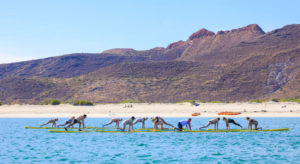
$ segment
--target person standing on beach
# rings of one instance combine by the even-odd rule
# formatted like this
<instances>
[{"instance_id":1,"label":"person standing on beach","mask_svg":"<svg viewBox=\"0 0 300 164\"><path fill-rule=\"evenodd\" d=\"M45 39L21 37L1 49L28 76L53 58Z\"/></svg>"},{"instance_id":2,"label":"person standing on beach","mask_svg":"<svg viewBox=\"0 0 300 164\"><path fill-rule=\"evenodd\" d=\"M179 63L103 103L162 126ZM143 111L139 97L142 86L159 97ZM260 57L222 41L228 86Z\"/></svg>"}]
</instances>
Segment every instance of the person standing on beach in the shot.
<instances>
[{"instance_id":1,"label":"person standing on beach","mask_svg":"<svg viewBox=\"0 0 300 164\"><path fill-rule=\"evenodd\" d=\"M188 128L188 125L190 130L191 130L191 124L190 126L191 118L187 119L189 120L185 120L178 122L178 128L180 132L181 130L182 132L183 126L187 126L185 127Z\"/></svg>"},{"instance_id":2,"label":"person standing on beach","mask_svg":"<svg viewBox=\"0 0 300 164\"><path fill-rule=\"evenodd\" d=\"M115 123L115 128L119 128L119 122L123 121L122 120L121 118L113 118L110 120L111 121L106 124L102 125L102 127L108 126L109 125L113 123Z\"/></svg>"},{"instance_id":3,"label":"person standing on beach","mask_svg":"<svg viewBox=\"0 0 300 164\"><path fill-rule=\"evenodd\" d=\"M69 120L68 120L63 124L58 125L57 127L62 126L64 126L68 124L72 123L75 118L75 116L71 116L73 117L69 118ZM73 129L73 126L72 127Z\"/></svg>"},{"instance_id":4,"label":"person standing on beach","mask_svg":"<svg viewBox=\"0 0 300 164\"><path fill-rule=\"evenodd\" d=\"M56 127L56 123L58 120L58 118L54 118L56 119L51 119L47 122L39 126L42 127L50 123L52 123L52 127Z\"/></svg>"},{"instance_id":5,"label":"person standing on beach","mask_svg":"<svg viewBox=\"0 0 300 164\"><path fill-rule=\"evenodd\" d=\"M145 128L145 121L149 118L147 117L141 117L143 118L139 118L132 124L134 125L140 122L142 123L142 128Z\"/></svg>"},{"instance_id":6,"label":"person standing on beach","mask_svg":"<svg viewBox=\"0 0 300 164\"><path fill-rule=\"evenodd\" d=\"M71 123L66 127L65 128L66 131L68 131L68 128L72 126L77 123L79 124L79 126L78 130L81 131L80 127L81 129L81 123L83 125L83 129L84 127L85 129L84 120L87 116L88 115L84 114L80 116L73 120L72 123Z\"/></svg>"},{"instance_id":7,"label":"person standing on beach","mask_svg":"<svg viewBox=\"0 0 300 164\"><path fill-rule=\"evenodd\" d=\"M254 131L255 130L262 130L262 127L257 127L258 125L258 121L254 120L256 119L251 119L248 117L246 117L246 119L248 122L248 129L252 130L252 125L256 126L255 127Z\"/></svg>"},{"instance_id":8,"label":"person standing on beach","mask_svg":"<svg viewBox=\"0 0 300 164\"><path fill-rule=\"evenodd\" d=\"M216 118L211 120L207 123L208 124L204 126L199 128L201 130L203 128L205 128L213 124L214 124L214 130L217 130L218 129L218 125L220 118L218 117Z\"/></svg>"},{"instance_id":9,"label":"person standing on beach","mask_svg":"<svg viewBox=\"0 0 300 164\"><path fill-rule=\"evenodd\" d=\"M126 126L128 125L128 131L130 131L132 127L132 130L134 130L133 127L133 122L135 119L135 118L133 115L132 117L124 121L123 121L122 125L123 123L123 128L120 130L125 131Z\"/></svg>"},{"instance_id":10,"label":"person standing on beach","mask_svg":"<svg viewBox=\"0 0 300 164\"><path fill-rule=\"evenodd\" d=\"M151 119L154 125L154 129L157 130L158 128L159 123L161 125L161 129L163 129L163 126L164 124L172 127L172 128L176 128L174 126L168 123L161 117L155 116L157 117L152 117Z\"/></svg>"},{"instance_id":11,"label":"person standing on beach","mask_svg":"<svg viewBox=\"0 0 300 164\"><path fill-rule=\"evenodd\" d=\"M241 129L242 127L242 126L234 121L233 119L229 118L223 117L223 121L224 121L226 125L226 129L230 129L229 123L230 124L231 123L236 125L240 127Z\"/></svg>"}]
</instances>

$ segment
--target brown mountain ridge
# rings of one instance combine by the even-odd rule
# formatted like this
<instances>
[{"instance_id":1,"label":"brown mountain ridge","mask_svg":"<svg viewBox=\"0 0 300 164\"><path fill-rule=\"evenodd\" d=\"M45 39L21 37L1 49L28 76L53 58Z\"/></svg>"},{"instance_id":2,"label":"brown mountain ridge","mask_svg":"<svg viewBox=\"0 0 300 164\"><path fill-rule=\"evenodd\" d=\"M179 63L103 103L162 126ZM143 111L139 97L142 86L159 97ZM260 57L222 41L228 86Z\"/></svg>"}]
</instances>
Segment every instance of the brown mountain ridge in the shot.
<instances>
[{"instance_id":1,"label":"brown mountain ridge","mask_svg":"<svg viewBox=\"0 0 300 164\"><path fill-rule=\"evenodd\" d=\"M74 54L23 62L0 65L0 101L6 103L37 103L45 99L59 99L65 101L72 101L78 99L88 100L100 103L113 103L125 100L133 100L145 102L175 102L190 99L202 100L237 101L245 101L253 99L263 99L296 97L300 96L300 25L291 25L266 33L257 25L253 24L242 28L214 33L205 29L200 30L193 34L185 41L180 41L169 44L166 48L160 47L142 51L131 49L116 49L108 50L98 54Z\"/></svg>"}]
</instances>

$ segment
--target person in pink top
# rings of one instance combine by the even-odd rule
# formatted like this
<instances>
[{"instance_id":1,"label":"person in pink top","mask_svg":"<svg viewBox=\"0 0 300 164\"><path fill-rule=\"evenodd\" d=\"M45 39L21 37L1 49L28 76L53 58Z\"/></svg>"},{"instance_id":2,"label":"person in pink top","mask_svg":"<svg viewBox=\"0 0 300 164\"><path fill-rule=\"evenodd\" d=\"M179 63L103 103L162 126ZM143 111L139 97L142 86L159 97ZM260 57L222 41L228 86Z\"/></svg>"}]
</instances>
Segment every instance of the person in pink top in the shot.
<instances>
[{"instance_id":1,"label":"person in pink top","mask_svg":"<svg viewBox=\"0 0 300 164\"><path fill-rule=\"evenodd\" d=\"M115 123L115 128L119 128L119 122L123 121L122 120L121 118L113 118L110 120L111 121L106 124L102 125L102 127L108 126L109 125L113 123Z\"/></svg>"}]
</instances>

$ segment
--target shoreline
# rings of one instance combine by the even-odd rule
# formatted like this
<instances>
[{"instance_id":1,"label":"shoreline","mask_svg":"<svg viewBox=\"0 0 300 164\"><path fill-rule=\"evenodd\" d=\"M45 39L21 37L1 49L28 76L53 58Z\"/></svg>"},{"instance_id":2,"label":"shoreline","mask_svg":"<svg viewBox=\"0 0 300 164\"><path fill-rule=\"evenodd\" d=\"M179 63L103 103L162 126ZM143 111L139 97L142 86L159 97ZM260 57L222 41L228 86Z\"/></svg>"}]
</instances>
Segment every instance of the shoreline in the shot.
<instances>
[{"instance_id":1,"label":"shoreline","mask_svg":"<svg viewBox=\"0 0 300 164\"><path fill-rule=\"evenodd\" d=\"M150 117L154 116L169 117L189 117L193 118L210 117L300 117L300 103L283 102L285 103L266 102L268 103L202 103L197 106L193 106L189 103L175 104L169 104L165 103L159 104L131 104L133 108L125 108L125 104L103 104L92 106L75 106L67 104L57 105L4 105L0 106L0 118L51 118L55 117L62 118L73 116L78 116L84 113L88 115L88 118L100 118L123 117L129 117L133 116L140 117ZM239 115L218 115L219 112L226 112L224 111L237 112L243 113ZM191 116L191 114L197 112L201 114L198 116Z\"/></svg>"}]
</instances>

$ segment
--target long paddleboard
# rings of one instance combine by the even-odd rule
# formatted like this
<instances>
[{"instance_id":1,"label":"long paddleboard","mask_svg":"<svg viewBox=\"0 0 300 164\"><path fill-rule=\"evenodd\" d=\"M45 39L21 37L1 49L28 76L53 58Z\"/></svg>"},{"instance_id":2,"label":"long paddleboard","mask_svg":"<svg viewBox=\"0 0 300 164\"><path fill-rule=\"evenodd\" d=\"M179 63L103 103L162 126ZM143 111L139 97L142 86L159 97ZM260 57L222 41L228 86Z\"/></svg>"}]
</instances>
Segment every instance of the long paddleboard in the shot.
<instances>
[{"instance_id":1,"label":"long paddleboard","mask_svg":"<svg viewBox=\"0 0 300 164\"><path fill-rule=\"evenodd\" d=\"M60 130L48 130L49 132L56 133L78 133L93 132L97 132L94 130L87 130L77 131L79 130L74 131L68 130L70 131Z\"/></svg>"},{"instance_id":2,"label":"long paddleboard","mask_svg":"<svg viewBox=\"0 0 300 164\"><path fill-rule=\"evenodd\" d=\"M111 133L132 133L143 132L141 133L150 132L199 132L206 133L223 132L264 132L281 131L287 131L290 129L288 128L283 128L281 129L275 129L257 130L239 129L232 129L228 130L224 129L216 130L188 130L180 131L172 130L174 131L168 130L157 130L153 129L139 130L133 131L135 130L130 131L126 131L116 130L115 131L109 130L99 130L81 131L71 131L53 130L49 130L49 132L58 133L71 133L94 132Z\"/></svg>"},{"instance_id":3,"label":"long paddleboard","mask_svg":"<svg viewBox=\"0 0 300 164\"><path fill-rule=\"evenodd\" d=\"M51 127L30 127L26 126L23 128L28 129L63 129L65 128ZM87 129L112 129L114 128L109 128L95 127L84 127ZM79 129L77 128L67 128L70 129Z\"/></svg>"}]
</instances>

